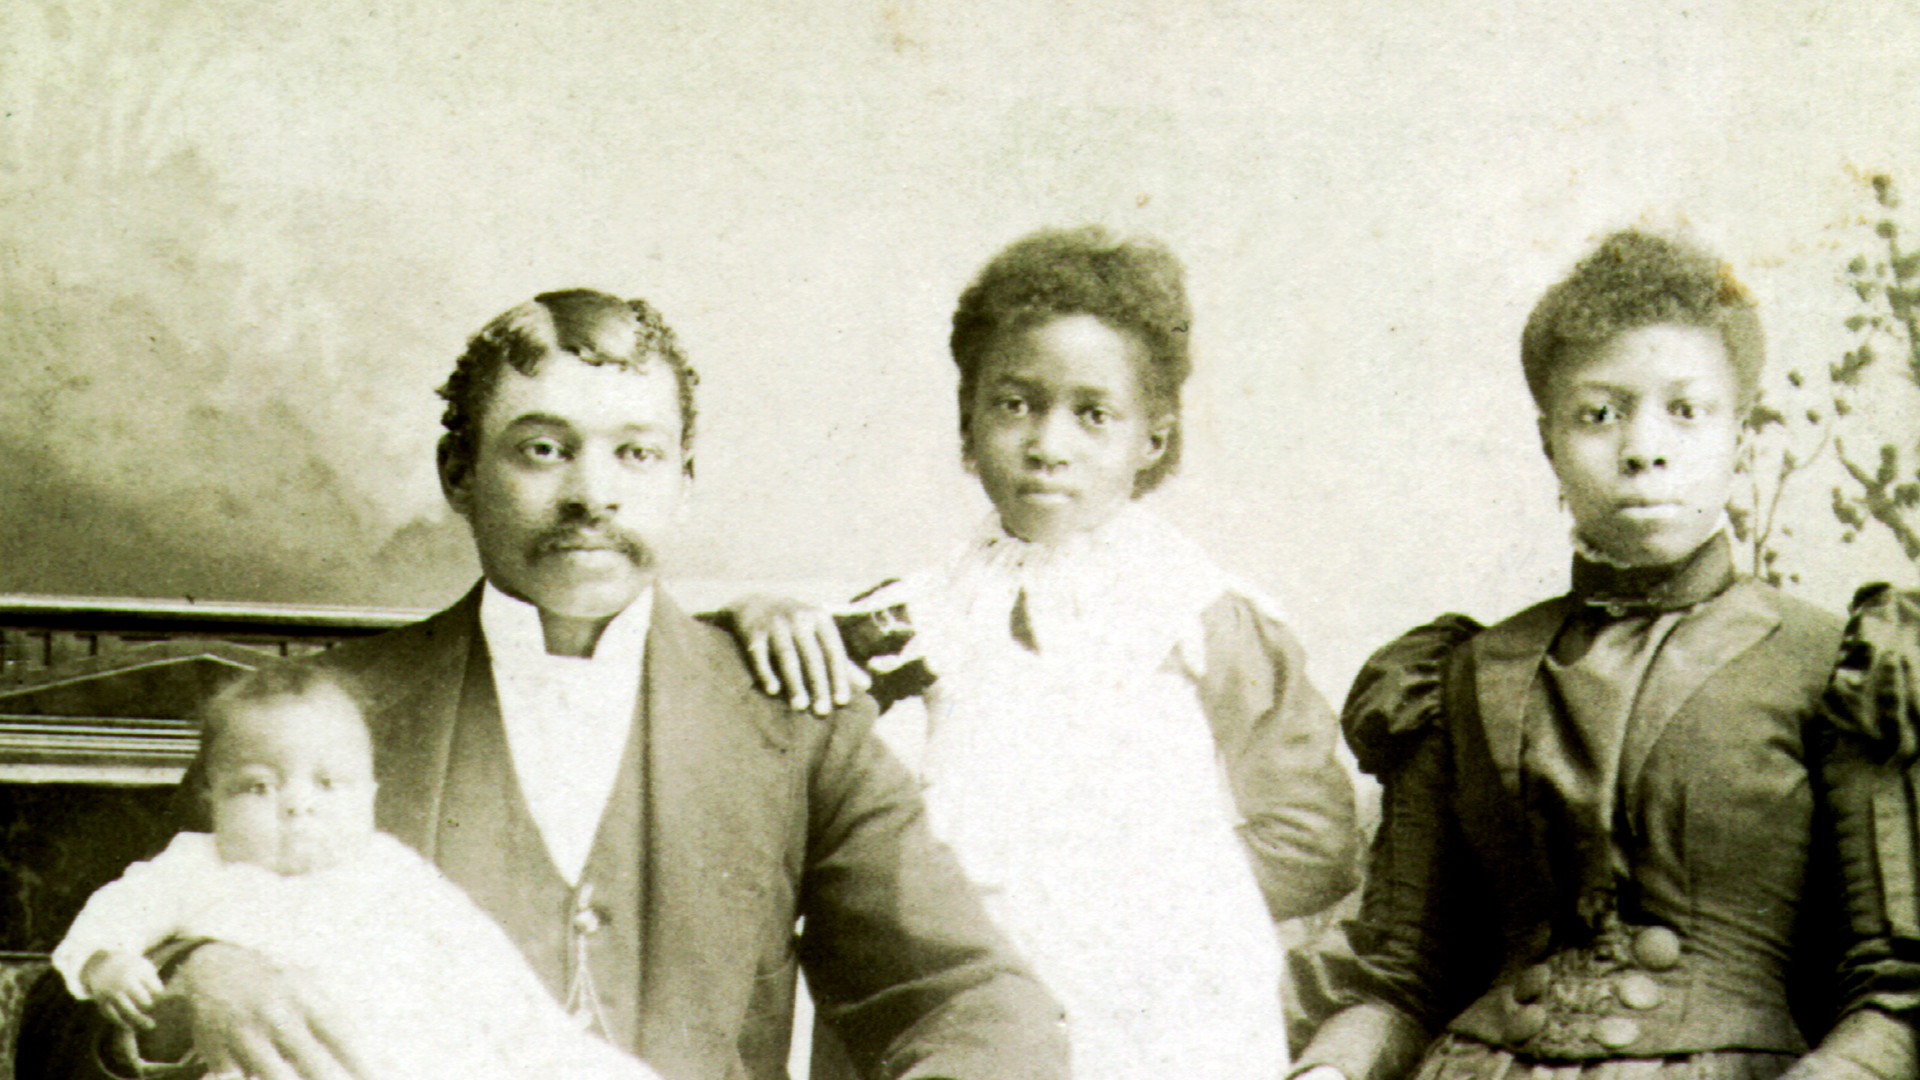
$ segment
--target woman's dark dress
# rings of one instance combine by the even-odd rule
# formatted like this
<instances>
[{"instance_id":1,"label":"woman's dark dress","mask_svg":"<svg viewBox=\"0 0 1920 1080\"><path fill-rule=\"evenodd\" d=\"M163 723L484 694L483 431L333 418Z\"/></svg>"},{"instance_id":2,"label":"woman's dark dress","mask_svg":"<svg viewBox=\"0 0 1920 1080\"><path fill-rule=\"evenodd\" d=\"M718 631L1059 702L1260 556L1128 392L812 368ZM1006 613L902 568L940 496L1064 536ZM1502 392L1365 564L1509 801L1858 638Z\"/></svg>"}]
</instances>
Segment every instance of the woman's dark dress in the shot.
<instances>
[{"instance_id":1,"label":"woman's dark dress","mask_svg":"<svg viewBox=\"0 0 1920 1080\"><path fill-rule=\"evenodd\" d=\"M1417 630L1375 654L1357 680L1343 719L1362 766L1385 781L1384 812L1362 910L1350 934L1359 960L1359 1002L1326 1023L1296 1065L1335 1064L1352 1080L1388 1080L1418 1057L1417 1080L1497 1080L1515 1071L1614 1080L1659 1074L1765 1080L1786 1071L1841 1014L1833 1008L1842 941L1834 814L1818 762L1832 735L1818 708L1840 637L1838 620L1732 572L1727 540L1717 536L1679 566L1649 573L1578 562L1572 591L1487 629L1456 615ZM1870 1062L1861 1076L1908 1068L1884 1051L1911 1035L1861 994L1809 1064Z\"/></svg>"}]
</instances>

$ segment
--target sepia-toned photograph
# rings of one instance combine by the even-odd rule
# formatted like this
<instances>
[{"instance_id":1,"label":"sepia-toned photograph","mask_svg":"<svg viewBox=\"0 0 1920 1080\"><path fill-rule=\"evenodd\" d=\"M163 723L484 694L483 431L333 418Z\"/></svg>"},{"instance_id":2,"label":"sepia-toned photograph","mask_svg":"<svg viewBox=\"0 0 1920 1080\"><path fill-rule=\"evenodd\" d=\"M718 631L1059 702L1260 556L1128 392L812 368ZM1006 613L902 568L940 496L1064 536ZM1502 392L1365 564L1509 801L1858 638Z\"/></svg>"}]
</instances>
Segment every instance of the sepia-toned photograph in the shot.
<instances>
[{"instance_id":1,"label":"sepia-toned photograph","mask_svg":"<svg viewBox=\"0 0 1920 1080\"><path fill-rule=\"evenodd\" d=\"M1920 7L1896 1L1472 2L555 0L10 0L0 22L0 1080L1920 1080L1920 106Z\"/></svg>"}]
</instances>

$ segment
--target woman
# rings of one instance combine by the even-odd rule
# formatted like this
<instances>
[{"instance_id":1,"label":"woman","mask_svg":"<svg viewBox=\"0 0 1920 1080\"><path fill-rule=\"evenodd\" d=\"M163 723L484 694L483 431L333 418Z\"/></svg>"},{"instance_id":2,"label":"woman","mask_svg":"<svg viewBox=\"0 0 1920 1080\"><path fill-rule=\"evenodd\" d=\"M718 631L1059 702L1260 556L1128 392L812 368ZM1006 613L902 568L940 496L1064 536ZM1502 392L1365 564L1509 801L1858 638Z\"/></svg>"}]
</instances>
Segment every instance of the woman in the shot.
<instances>
[{"instance_id":1,"label":"woman","mask_svg":"<svg viewBox=\"0 0 1920 1080\"><path fill-rule=\"evenodd\" d=\"M1322 1025L1295 1070L1305 1080L1390 1080L1417 1063L1418 1080L1496 1080L1517 1073L1595 1080L1650 1078L1903 1077L1913 1030L1863 992L1834 1012L1836 967L1833 806L1814 762L1829 737L1818 707L1840 629L1831 617L1733 571L1723 519L1761 369L1761 336L1753 305L1717 260L1668 240L1630 231L1609 238L1536 305L1523 335L1522 357L1544 447L1574 521L1573 590L1488 628L1448 615L1377 652L1356 681L1343 719L1362 766L1385 782L1383 815L1361 915L1350 932L1359 961L1358 1001Z\"/></svg>"}]
</instances>

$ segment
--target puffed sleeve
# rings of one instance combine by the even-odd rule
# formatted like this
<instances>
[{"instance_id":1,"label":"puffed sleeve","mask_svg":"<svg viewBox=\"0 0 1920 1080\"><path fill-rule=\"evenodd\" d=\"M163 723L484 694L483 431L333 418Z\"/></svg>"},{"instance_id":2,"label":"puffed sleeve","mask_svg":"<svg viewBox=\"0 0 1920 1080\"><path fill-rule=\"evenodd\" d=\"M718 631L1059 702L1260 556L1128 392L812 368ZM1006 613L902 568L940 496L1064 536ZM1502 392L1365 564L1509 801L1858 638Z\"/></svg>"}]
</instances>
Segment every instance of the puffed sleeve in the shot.
<instances>
[{"instance_id":1,"label":"puffed sleeve","mask_svg":"<svg viewBox=\"0 0 1920 1080\"><path fill-rule=\"evenodd\" d=\"M1450 615L1412 631L1374 654L1357 677L1341 717L1349 743L1362 767L1383 781L1382 819L1371 850L1360 914L1347 928L1355 957L1349 990L1357 1002L1329 1018L1296 1061L1296 1072L1323 1063L1337 1067L1351 1080L1390 1080L1407 1072L1439 1027L1466 1003L1484 982L1480 970L1497 951L1484 942L1491 929L1475 911L1464 844L1453 815L1446 813L1453 782L1448 716L1465 681L1462 646L1480 627L1465 616Z\"/></svg>"},{"instance_id":2,"label":"puffed sleeve","mask_svg":"<svg viewBox=\"0 0 1920 1080\"><path fill-rule=\"evenodd\" d=\"M1383 778L1409 759L1424 736L1438 724L1442 711L1444 669L1456 649L1481 629L1480 623L1463 614L1449 613L1406 634L1375 652L1357 675L1341 715L1349 745L1364 772Z\"/></svg>"},{"instance_id":3,"label":"puffed sleeve","mask_svg":"<svg viewBox=\"0 0 1920 1080\"><path fill-rule=\"evenodd\" d=\"M1280 920L1320 911L1350 891L1356 885L1359 842L1352 780L1335 756L1337 728L1328 703L1306 679L1304 651L1288 629L1244 598L1229 593L1203 612L1206 664L1199 680L1199 695L1223 761L1241 823L1239 828L1273 919Z\"/></svg>"},{"instance_id":4,"label":"puffed sleeve","mask_svg":"<svg viewBox=\"0 0 1920 1080\"><path fill-rule=\"evenodd\" d=\"M1910 1068L1915 1025L1920 1019L1920 811L1916 790L1920 782L1920 594L1898 592L1883 584L1866 586L1856 595L1838 661L1822 701L1819 776L1832 823L1847 934L1840 975L1842 1023L1820 1046L1821 1055L1841 1054L1856 1060L1885 1060L1890 1044L1904 1044Z\"/></svg>"}]
</instances>

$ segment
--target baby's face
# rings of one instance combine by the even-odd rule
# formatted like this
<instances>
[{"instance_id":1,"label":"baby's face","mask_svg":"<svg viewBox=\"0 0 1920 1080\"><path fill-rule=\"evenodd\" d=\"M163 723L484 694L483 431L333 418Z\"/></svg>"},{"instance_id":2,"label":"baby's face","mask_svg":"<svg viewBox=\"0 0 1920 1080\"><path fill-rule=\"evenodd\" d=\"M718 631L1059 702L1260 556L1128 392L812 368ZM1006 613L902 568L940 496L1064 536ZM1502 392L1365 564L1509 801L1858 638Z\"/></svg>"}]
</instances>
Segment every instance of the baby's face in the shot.
<instances>
[{"instance_id":1,"label":"baby's face","mask_svg":"<svg viewBox=\"0 0 1920 1080\"><path fill-rule=\"evenodd\" d=\"M357 853L373 831L374 785L369 737L353 703L338 690L323 688L312 693L250 703L233 710L208 762L208 784L217 850L224 861L254 864L285 875L303 874L331 867Z\"/></svg>"}]
</instances>

